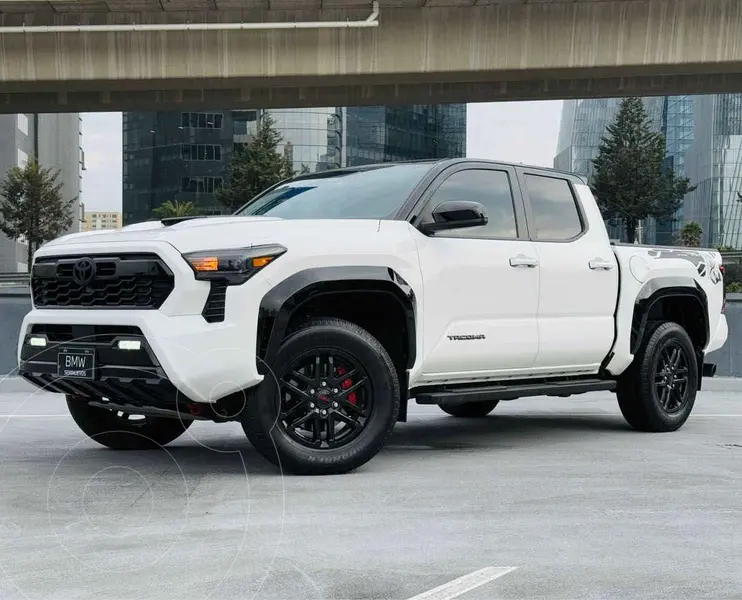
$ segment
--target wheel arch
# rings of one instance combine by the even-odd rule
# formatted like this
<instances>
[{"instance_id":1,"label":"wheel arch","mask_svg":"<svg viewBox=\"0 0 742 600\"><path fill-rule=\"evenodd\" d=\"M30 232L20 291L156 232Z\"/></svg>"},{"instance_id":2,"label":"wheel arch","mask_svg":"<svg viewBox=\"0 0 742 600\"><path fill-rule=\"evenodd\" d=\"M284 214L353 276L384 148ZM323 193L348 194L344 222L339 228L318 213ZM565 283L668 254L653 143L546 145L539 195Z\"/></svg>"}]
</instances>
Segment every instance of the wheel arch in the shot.
<instances>
[{"instance_id":1,"label":"wheel arch","mask_svg":"<svg viewBox=\"0 0 742 600\"><path fill-rule=\"evenodd\" d=\"M316 305L319 298L328 303L333 296L337 298L349 294L362 294L381 295L399 307L399 314L403 322L404 337L403 341L404 359L399 366L406 371L414 366L417 351L416 328L416 298L411 286L392 268L380 266L342 266L309 268L293 274L272 288L261 300L258 318L257 355L259 363L269 363L276 353L282 341L291 331L298 318L309 305Z\"/></svg>"},{"instance_id":2,"label":"wheel arch","mask_svg":"<svg viewBox=\"0 0 742 600\"><path fill-rule=\"evenodd\" d=\"M705 292L695 280L689 277L660 277L648 281L638 292L634 308L630 345L632 355L637 353L647 327L650 321L661 318L677 322L686 329L699 353L705 348L709 340L708 300Z\"/></svg>"}]
</instances>

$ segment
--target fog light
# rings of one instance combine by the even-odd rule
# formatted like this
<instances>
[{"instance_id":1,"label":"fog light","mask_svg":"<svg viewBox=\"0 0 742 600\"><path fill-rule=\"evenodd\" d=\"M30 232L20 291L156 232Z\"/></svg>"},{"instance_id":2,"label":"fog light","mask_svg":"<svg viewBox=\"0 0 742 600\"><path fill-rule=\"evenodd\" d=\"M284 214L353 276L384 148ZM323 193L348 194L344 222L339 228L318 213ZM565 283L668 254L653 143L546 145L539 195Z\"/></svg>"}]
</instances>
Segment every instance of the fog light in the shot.
<instances>
[{"instance_id":1,"label":"fog light","mask_svg":"<svg viewBox=\"0 0 742 600\"><path fill-rule=\"evenodd\" d=\"M29 338L29 345L35 347L46 347L47 345L47 341L45 337L35 336L33 336Z\"/></svg>"},{"instance_id":2,"label":"fog light","mask_svg":"<svg viewBox=\"0 0 742 600\"><path fill-rule=\"evenodd\" d=\"M120 350L130 350L137 351L141 349L141 341L135 340L120 340L117 344L117 348Z\"/></svg>"}]
</instances>

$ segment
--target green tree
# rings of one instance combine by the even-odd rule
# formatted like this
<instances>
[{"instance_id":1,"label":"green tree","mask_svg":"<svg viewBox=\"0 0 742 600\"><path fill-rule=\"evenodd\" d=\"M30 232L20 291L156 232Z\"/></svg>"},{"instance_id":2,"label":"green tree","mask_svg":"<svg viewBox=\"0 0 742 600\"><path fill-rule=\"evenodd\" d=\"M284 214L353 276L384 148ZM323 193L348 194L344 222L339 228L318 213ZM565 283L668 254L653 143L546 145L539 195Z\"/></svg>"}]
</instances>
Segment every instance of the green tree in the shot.
<instances>
[{"instance_id":1,"label":"green tree","mask_svg":"<svg viewBox=\"0 0 742 600\"><path fill-rule=\"evenodd\" d=\"M700 247L702 236L702 228L699 223L692 221L685 224L681 229L679 233L680 242L683 246L694 247Z\"/></svg>"},{"instance_id":2,"label":"green tree","mask_svg":"<svg viewBox=\"0 0 742 600\"><path fill-rule=\"evenodd\" d=\"M665 166L666 142L664 135L653 131L644 106L640 98L631 97L623 100L615 120L607 129L607 133L602 139L597 158L593 160L594 173L591 185L604 218L619 218L624 222L628 242L634 243L638 222L652 216L660 220L670 219L680 206L685 195L695 189L687 178L676 176L673 171Z\"/></svg>"},{"instance_id":3,"label":"green tree","mask_svg":"<svg viewBox=\"0 0 742 600\"><path fill-rule=\"evenodd\" d=\"M231 158L225 183L216 193L217 200L229 210L233 212L261 192L281 181L295 175L291 161L288 157L282 155L277 149L282 138L273 119L268 113L264 113L260 120L256 135L246 144L236 149Z\"/></svg>"},{"instance_id":4,"label":"green tree","mask_svg":"<svg viewBox=\"0 0 742 600\"><path fill-rule=\"evenodd\" d=\"M0 230L13 240L25 239L28 245L27 256L27 264L30 272L34 252L44 243L57 237L72 225L73 221L72 207L77 198L65 199L62 193L62 183L58 181L60 169L43 168L31 157L23 167L13 167L9 169L4 180L0 184Z\"/></svg>"},{"instance_id":5,"label":"green tree","mask_svg":"<svg viewBox=\"0 0 742 600\"><path fill-rule=\"evenodd\" d=\"M178 200L172 201L164 201L159 207L153 209L153 214L158 218L176 217L195 216L200 214L200 212L190 200L181 204Z\"/></svg>"}]
</instances>

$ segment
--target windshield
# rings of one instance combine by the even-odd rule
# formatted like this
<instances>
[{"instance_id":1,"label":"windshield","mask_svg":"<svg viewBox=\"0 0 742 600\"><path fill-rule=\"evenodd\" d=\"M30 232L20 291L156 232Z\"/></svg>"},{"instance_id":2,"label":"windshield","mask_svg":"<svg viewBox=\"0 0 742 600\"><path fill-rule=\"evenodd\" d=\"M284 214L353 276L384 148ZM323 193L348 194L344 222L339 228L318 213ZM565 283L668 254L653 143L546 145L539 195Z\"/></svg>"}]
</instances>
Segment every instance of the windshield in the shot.
<instances>
[{"instance_id":1,"label":"windshield","mask_svg":"<svg viewBox=\"0 0 742 600\"><path fill-rule=\"evenodd\" d=\"M234 214L242 216L269 216L287 219L376 219L388 217L400 209L417 184L431 167L431 163L412 163L386 166L356 171L327 172L326 176L305 178L287 182L264 194L257 197Z\"/></svg>"}]
</instances>

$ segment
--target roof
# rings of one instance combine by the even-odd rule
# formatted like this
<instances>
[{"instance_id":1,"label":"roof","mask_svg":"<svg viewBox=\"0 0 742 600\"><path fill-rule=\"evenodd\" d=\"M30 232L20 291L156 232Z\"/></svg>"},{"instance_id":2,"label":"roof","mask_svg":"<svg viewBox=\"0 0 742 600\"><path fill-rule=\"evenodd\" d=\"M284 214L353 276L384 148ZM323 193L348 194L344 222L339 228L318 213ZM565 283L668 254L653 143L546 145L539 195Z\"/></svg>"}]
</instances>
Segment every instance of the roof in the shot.
<instances>
[{"instance_id":1,"label":"roof","mask_svg":"<svg viewBox=\"0 0 742 600\"><path fill-rule=\"evenodd\" d=\"M381 168L396 165L428 163L432 166L442 166L445 164L455 164L463 162L481 163L532 170L552 172L578 178L587 184L585 177L577 173L550 167L520 163L487 159L482 159L471 157L464 158L426 159L403 161L396 161L346 167L319 172L296 176L293 180L317 179L341 174Z\"/></svg>"}]
</instances>

